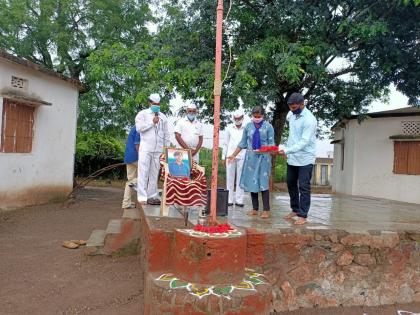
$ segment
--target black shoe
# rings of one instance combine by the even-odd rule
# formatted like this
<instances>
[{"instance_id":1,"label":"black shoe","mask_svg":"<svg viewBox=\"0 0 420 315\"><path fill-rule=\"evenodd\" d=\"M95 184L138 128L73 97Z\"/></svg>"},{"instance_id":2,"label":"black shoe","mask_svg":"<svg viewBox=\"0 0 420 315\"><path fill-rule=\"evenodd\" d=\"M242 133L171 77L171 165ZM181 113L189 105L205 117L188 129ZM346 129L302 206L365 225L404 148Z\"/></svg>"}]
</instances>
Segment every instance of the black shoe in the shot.
<instances>
[{"instance_id":1,"label":"black shoe","mask_svg":"<svg viewBox=\"0 0 420 315\"><path fill-rule=\"evenodd\" d=\"M150 198L147 200L147 204L152 205L160 205L161 203L161 201L159 199L155 198Z\"/></svg>"},{"instance_id":2,"label":"black shoe","mask_svg":"<svg viewBox=\"0 0 420 315\"><path fill-rule=\"evenodd\" d=\"M231 206L233 206L233 203L228 203L229 208Z\"/></svg>"},{"instance_id":3,"label":"black shoe","mask_svg":"<svg viewBox=\"0 0 420 315\"><path fill-rule=\"evenodd\" d=\"M235 205L242 208L243 206L244 208L244 204L240 203L235 203Z\"/></svg>"}]
</instances>

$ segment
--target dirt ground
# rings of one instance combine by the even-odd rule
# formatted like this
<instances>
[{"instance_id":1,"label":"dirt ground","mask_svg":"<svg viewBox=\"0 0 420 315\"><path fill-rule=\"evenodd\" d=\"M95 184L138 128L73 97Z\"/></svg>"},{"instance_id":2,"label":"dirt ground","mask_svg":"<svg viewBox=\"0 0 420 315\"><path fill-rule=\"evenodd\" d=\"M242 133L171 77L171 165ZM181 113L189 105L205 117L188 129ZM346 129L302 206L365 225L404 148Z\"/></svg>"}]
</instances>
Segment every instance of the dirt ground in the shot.
<instances>
[{"instance_id":1,"label":"dirt ground","mask_svg":"<svg viewBox=\"0 0 420 315\"><path fill-rule=\"evenodd\" d=\"M77 194L76 202L67 207L57 204L44 205L6 212L0 212L0 314L46 315L53 314L138 315L143 313L142 305L143 299L142 267L138 256L116 258L106 257L85 257L81 249L71 250L61 247L62 240L87 239L93 229L104 229L109 219L120 218L122 213L121 206L122 190L114 188L88 188ZM319 309L301 310L279 314L289 315L398 315L398 310L410 311L399 315L420 315L420 303L410 305L381 307L377 308L341 308L326 310Z\"/></svg>"},{"instance_id":2,"label":"dirt ground","mask_svg":"<svg viewBox=\"0 0 420 315\"><path fill-rule=\"evenodd\" d=\"M67 208L59 204L53 204L0 213L0 314L113 314L117 315L134 314L141 314L143 296L142 279L142 271L138 257L111 258L107 257L85 257L80 249L72 250L61 247L62 241L74 239L87 239L93 229L105 229L110 218L120 218L122 213L121 206L122 191L113 189L86 189L77 195L76 202Z\"/></svg>"}]
</instances>

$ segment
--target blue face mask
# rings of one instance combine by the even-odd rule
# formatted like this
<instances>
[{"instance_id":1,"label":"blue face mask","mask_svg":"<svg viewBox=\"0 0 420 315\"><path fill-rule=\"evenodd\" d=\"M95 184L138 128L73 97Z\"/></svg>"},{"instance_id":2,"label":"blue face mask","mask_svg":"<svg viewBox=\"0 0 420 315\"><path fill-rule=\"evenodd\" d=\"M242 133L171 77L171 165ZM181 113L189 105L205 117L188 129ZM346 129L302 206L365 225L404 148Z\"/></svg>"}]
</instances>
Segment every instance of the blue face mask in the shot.
<instances>
[{"instance_id":1,"label":"blue face mask","mask_svg":"<svg viewBox=\"0 0 420 315\"><path fill-rule=\"evenodd\" d=\"M295 115L297 115L301 114L302 110L302 108L299 108L291 112Z\"/></svg>"},{"instance_id":2,"label":"blue face mask","mask_svg":"<svg viewBox=\"0 0 420 315\"><path fill-rule=\"evenodd\" d=\"M187 114L187 118L191 121L194 121L196 117L196 115L194 114Z\"/></svg>"},{"instance_id":3,"label":"blue face mask","mask_svg":"<svg viewBox=\"0 0 420 315\"><path fill-rule=\"evenodd\" d=\"M159 113L160 111L160 106L158 105L151 105L151 107L150 107L153 113Z\"/></svg>"}]
</instances>

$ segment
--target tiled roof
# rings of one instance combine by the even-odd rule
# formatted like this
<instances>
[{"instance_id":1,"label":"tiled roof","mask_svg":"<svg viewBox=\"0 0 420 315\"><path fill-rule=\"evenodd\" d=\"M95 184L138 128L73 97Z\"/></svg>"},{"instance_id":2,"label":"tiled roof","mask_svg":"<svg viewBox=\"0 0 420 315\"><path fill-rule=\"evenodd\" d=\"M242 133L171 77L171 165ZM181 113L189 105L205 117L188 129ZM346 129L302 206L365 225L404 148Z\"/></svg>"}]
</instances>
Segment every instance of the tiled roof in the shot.
<instances>
[{"instance_id":1,"label":"tiled roof","mask_svg":"<svg viewBox=\"0 0 420 315\"><path fill-rule=\"evenodd\" d=\"M76 79L70 78L54 71L47 68L43 66L30 61L20 57L15 56L4 51L5 50L0 50L0 59L3 59L13 63L15 63L42 73L52 76L70 83L77 87L79 91L81 91L85 89L84 85L78 80Z\"/></svg>"}]
</instances>

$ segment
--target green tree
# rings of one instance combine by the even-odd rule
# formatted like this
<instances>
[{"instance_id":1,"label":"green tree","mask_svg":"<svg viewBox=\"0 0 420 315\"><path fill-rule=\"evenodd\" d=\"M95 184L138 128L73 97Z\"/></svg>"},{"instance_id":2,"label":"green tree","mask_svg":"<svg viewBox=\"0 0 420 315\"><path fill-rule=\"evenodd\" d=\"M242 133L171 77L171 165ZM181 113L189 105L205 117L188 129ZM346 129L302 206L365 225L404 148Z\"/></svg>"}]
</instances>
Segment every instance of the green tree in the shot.
<instances>
[{"instance_id":1,"label":"green tree","mask_svg":"<svg viewBox=\"0 0 420 315\"><path fill-rule=\"evenodd\" d=\"M82 94L80 105L79 127L83 130L105 130L109 132L117 132L125 127L134 123L134 118L138 110L148 105L148 96L152 93L158 93L163 97L162 104L163 112L168 110L169 99L173 94L166 86L165 79L169 70L172 66L170 60L159 57L159 53L151 40L147 42L140 42L128 47L118 42L104 46L90 55L86 67L86 81L96 83L92 93Z\"/></svg>"},{"instance_id":2,"label":"green tree","mask_svg":"<svg viewBox=\"0 0 420 315\"><path fill-rule=\"evenodd\" d=\"M129 50L132 55L139 48L137 60L140 60L153 39L146 26L148 22L153 22L148 0L122 0L114 1L92 0L0 0L0 47L34 62L81 81L85 84L86 90L80 98L79 126L86 130L120 129L132 123L133 117L127 118L127 111L133 116L135 111L133 103L129 104L132 108L128 110L127 94L134 95L134 100L139 101L138 90L151 82L150 78L134 88L129 84L136 75L143 78L142 74L133 74L132 67L123 73L122 69L126 62L124 53ZM139 61L138 73L144 72L145 64L153 58Z\"/></svg>"},{"instance_id":3,"label":"green tree","mask_svg":"<svg viewBox=\"0 0 420 315\"><path fill-rule=\"evenodd\" d=\"M239 96L247 108L257 104L270 104L272 120L276 133L276 142L280 141L288 110L287 101L292 92L301 91L308 100L308 105L315 114L328 123L352 112L362 113L372 100L387 96L389 86L392 82L399 91L408 96L412 105L419 105L420 87L419 49L420 19L419 1L329 0L318 1L304 0L293 1L283 0L234 1L225 25L224 52L224 71L228 66L228 40L232 45L232 61L223 90L224 110L237 106ZM216 2L208 0L191 0L188 5L183 1L173 0L166 8L167 12L159 31L159 40L176 65L170 82L184 97L194 99L204 104L212 104L212 97L215 14ZM212 106L204 106L204 112L211 118ZM337 60L343 61L340 67L332 67ZM230 1L225 1L225 12L229 10Z\"/></svg>"}]
</instances>

